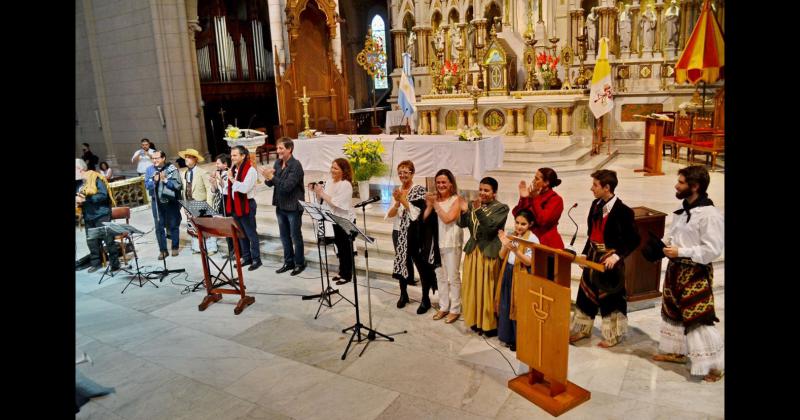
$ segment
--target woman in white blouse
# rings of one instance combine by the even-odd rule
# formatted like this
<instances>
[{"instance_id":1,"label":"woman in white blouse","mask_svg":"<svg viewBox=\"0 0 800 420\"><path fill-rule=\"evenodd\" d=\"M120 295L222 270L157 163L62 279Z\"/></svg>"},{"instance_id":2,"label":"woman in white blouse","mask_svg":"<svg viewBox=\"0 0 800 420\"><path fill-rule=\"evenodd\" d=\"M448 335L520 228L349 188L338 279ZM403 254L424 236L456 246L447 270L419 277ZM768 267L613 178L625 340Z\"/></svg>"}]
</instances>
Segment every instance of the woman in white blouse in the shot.
<instances>
[{"instance_id":1,"label":"woman in white blouse","mask_svg":"<svg viewBox=\"0 0 800 420\"><path fill-rule=\"evenodd\" d=\"M99 172L107 179L111 178L112 176L112 171L108 163L104 161L99 164Z\"/></svg>"},{"instance_id":2,"label":"woman in white blouse","mask_svg":"<svg viewBox=\"0 0 800 420\"><path fill-rule=\"evenodd\" d=\"M324 187L320 184L314 184L314 192L319 199L330 208L333 214L355 222L355 215L352 204L352 169L348 161L342 157L333 161L330 171L332 182L326 183ZM353 257L351 253L348 234L338 225L333 225L334 237L339 263L339 274L333 278L339 286L351 281L354 267Z\"/></svg>"},{"instance_id":3,"label":"woman in white blouse","mask_svg":"<svg viewBox=\"0 0 800 420\"><path fill-rule=\"evenodd\" d=\"M458 194L456 181L452 172L446 169L438 170L435 177L436 193L427 193L426 198L426 207L423 217L426 221L430 215L435 212L438 224L438 245L441 261L441 266L436 268L436 275L438 287L440 308L433 317L434 321L446 317L445 323L453 323L460 317L461 309L461 297L460 293L461 283L460 268L463 243L463 230L455 223L459 216L462 199Z\"/></svg>"}]
</instances>

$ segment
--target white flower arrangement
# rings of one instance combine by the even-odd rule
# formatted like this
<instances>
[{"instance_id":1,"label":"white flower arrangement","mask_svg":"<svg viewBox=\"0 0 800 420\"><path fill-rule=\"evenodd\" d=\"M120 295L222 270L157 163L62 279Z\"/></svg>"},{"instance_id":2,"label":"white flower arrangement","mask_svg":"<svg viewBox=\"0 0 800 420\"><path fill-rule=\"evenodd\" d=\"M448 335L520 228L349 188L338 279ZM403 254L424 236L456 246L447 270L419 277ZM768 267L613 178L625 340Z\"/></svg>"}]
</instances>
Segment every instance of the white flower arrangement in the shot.
<instances>
[{"instance_id":1,"label":"white flower arrangement","mask_svg":"<svg viewBox=\"0 0 800 420\"><path fill-rule=\"evenodd\" d=\"M465 126L465 127L457 132L459 142L460 141L477 141L482 139L482 133L476 124L475 126L469 127Z\"/></svg>"}]
</instances>

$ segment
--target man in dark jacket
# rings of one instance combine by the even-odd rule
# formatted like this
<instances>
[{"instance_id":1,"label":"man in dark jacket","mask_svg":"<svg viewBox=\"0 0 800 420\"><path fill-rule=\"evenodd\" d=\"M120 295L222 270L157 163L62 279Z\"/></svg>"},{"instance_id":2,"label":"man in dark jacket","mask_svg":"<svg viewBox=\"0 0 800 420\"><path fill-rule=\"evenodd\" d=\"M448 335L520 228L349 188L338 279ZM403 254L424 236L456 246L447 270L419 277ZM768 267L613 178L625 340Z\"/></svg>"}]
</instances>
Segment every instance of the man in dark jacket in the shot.
<instances>
[{"instance_id":1,"label":"man in dark jacket","mask_svg":"<svg viewBox=\"0 0 800 420\"><path fill-rule=\"evenodd\" d=\"M86 162L88 169L92 171L96 171L96 167L99 162L99 157L93 154L88 143L82 143L82 151L83 149L82 159Z\"/></svg>"},{"instance_id":2,"label":"man in dark jacket","mask_svg":"<svg viewBox=\"0 0 800 420\"><path fill-rule=\"evenodd\" d=\"M303 210L298 201L304 199L304 173L301 163L292 156L293 150L293 141L286 136L278 140L276 148L279 159L275 163L273 168L260 168L260 173L264 176L266 185L274 188L272 203L276 208L280 236L283 247L284 259L284 265L275 273L282 273L291 269L291 275L297 275L305 269L304 248L301 229L302 223L301 217Z\"/></svg>"},{"instance_id":3,"label":"man in dark jacket","mask_svg":"<svg viewBox=\"0 0 800 420\"><path fill-rule=\"evenodd\" d=\"M634 212L613 194L618 183L616 172L609 170L598 170L591 174L593 181L591 189L595 198L591 206L588 221L588 240L582 252L591 260L605 265L604 273L584 268L576 301L576 309L571 325L570 343L590 337L594 319L599 309L602 319L602 333L603 339L597 346L610 347L617 345L622 339L627 329L627 313L624 259L638 247L640 239L634 220Z\"/></svg>"},{"instance_id":4,"label":"man in dark jacket","mask_svg":"<svg viewBox=\"0 0 800 420\"><path fill-rule=\"evenodd\" d=\"M171 255L176 257L179 253L179 229L181 221L180 206L178 201L181 196L182 182L178 169L172 164L166 161L166 156L163 151L159 150L152 153L153 166L147 168L145 178L145 186L150 196L157 240L160 252L158 259L162 260L168 256L167 247L167 231L171 240Z\"/></svg>"},{"instance_id":5,"label":"man in dark jacket","mask_svg":"<svg viewBox=\"0 0 800 420\"><path fill-rule=\"evenodd\" d=\"M81 207L87 235L87 244L89 248L91 265L87 272L92 273L101 268L101 253L102 241L105 241L108 256L112 271L120 270L119 255L119 249L114 242L114 234L107 230L104 239L88 239L90 228L104 227L103 222L111 222L111 209L113 205L113 197L111 197L107 182L99 173L89 170L85 161L81 159L76 159L76 173L80 173L83 180L76 192L76 205Z\"/></svg>"}]
</instances>

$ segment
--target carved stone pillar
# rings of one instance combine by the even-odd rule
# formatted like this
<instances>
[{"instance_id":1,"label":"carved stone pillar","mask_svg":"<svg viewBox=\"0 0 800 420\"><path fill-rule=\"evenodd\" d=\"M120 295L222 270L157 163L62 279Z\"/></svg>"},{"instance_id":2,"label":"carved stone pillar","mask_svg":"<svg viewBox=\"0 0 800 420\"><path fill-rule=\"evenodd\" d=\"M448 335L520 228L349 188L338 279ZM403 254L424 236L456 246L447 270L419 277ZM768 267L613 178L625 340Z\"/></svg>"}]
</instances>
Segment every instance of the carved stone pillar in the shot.
<instances>
[{"instance_id":1,"label":"carved stone pillar","mask_svg":"<svg viewBox=\"0 0 800 420\"><path fill-rule=\"evenodd\" d=\"M439 109L434 109L430 111L429 110L430 118L430 134L438 134L438 117Z\"/></svg>"},{"instance_id":2,"label":"carved stone pillar","mask_svg":"<svg viewBox=\"0 0 800 420\"><path fill-rule=\"evenodd\" d=\"M572 134L571 127L572 127L571 122L571 118L574 108L572 107L566 107L562 109L562 127L560 135L563 136L568 136Z\"/></svg>"},{"instance_id":3,"label":"carved stone pillar","mask_svg":"<svg viewBox=\"0 0 800 420\"><path fill-rule=\"evenodd\" d=\"M661 56L664 52L664 45L662 45L663 33L663 11L664 7L663 0L657 0L655 7L657 18L654 46L653 56L657 57Z\"/></svg>"},{"instance_id":4,"label":"carved stone pillar","mask_svg":"<svg viewBox=\"0 0 800 420\"><path fill-rule=\"evenodd\" d=\"M429 128L428 117L429 111L423 111L420 111L420 134L429 134Z\"/></svg>"},{"instance_id":5,"label":"carved stone pillar","mask_svg":"<svg viewBox=\"0 0 800 420\"><path fill-rule=\"evenodd\" d=\"M550 115L550 129L549 136L559 136L559 107L549 107Z\"/></svg>"},{"instance_id":6,"label":"carved stone pillar","mask_svg":"<svg viewBox=\"0 0 800 420\"><path fill-rule=\"evenodd\" d=\"M525 120L526 108L521 108L516 110L516 135L526 135L525 124Z\"/></svg>"},{"instance_id":7,"label":"carved stone pillar","mask_svg":"<svg viewBox=\"0 0 800 420\"><path fill-rule=\"evenodd\" d=\"M689 37L691 35L690 26L694 23L690 21L691 17L691 12L693 4L692 0L688 0L680 3L680 29L679 50L683 50Z\"/></svg>"},{"instance_id":8,"label":"carved stone pillar","mask_svg":"<svg viewBox=\"0 0 800 420\"><path fill-rule=\"evenodd\" d=\"M639 47L639 14L640 8L639 1L635 0L633 4L630 9L631 29L631 39L630 50L632 56L635 52L638 57Z\"/></svg>"},{"instance_id":9,"label":"carved stone pillar","mask_svg":"<svg viewBox=\"0 0 800 420\"><path fill-rule=\"evenodd\" d=\"M486 26L487 22L486 19L476 19L472 21L472 22L475 27L474 36L475 38L474 43L475 47L478 51L477 57L482 57L482 51L486 46Z\"/></svg>"},{"instance_id":10,"label":"carved stone pillar","mask_svg":"<svg viewBox=\"0 0 800 420\"><path fill-rule=\"evenodd\" d=\"M405 29L392 29L391 32L393 41L394 49L394 58L395 68L402 68L403 63L402 60L402 54L404 53L406 45L406 33Z\"/></svg>"},{"instance_id":11,"label":"carved stone pillar","mask_svg":"<svg viewBox=\"0 0 800 420\"><path fill-rule=\"evenodd\" d=\"M457 129L460 129L464 127L465 123L465 113L469 112L466 110L457 110L458 121L457 122Z\"/></svg>"},{"instance_id":12,"label":"carved stone pillar","mask_svg":"<svg viewBox=\"0 0 800 420\"><path fill-rule=\"evenodd\" d=\"M417 44L415 50L415 57L412 57L418 66L428 66L430 62L429 57L429 35L432 30L428 27L422 27L416 26L412 28L417 38Z\"/></svg>"},{"instance_id":13,"label":"carved stone pillar","mask_svg":"<svg viewBox=\"0 0 800 420\"><path fill-rule=\"evenodd\" d=\"M506 135L515 135L516 133L514 114L514 110L510 108L506 110Z\"/></svg>"}]
</instances>

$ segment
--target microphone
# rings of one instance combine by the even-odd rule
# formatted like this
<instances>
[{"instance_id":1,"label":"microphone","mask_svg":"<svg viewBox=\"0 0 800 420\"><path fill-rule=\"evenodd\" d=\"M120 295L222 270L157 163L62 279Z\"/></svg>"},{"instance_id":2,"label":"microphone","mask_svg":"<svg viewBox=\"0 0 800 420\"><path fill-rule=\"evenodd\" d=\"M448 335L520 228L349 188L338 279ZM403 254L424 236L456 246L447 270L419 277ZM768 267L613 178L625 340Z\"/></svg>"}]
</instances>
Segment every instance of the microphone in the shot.
<instances>
[{"instance_id":1,"label":"microphone","mask_svg":"<svg viewBox=\"0 0 800 420\"><path fill-rule=\"evenodd\" d=\"M356 204L354 207L355 208L363 207L369 204L380 201L380 196L375 196Z\"/></svg>"},{"instance_id":2,"label":"microphone","mask_svg":"<svg viewBox=\"0 0 800 420\"><path fill-rule=\"evenodd\" d=\"M575 255L577 255L573 248L573 246L577 236L578 230L579 229L577 224L571 216L571 211L578 206L578 203L574 203L568 211L568 216L571 221L572 221L576 228L575 232L573 235L569 245L569 249L565 249L565 251L569 252Z\"/></svg>"}]
</instances>

